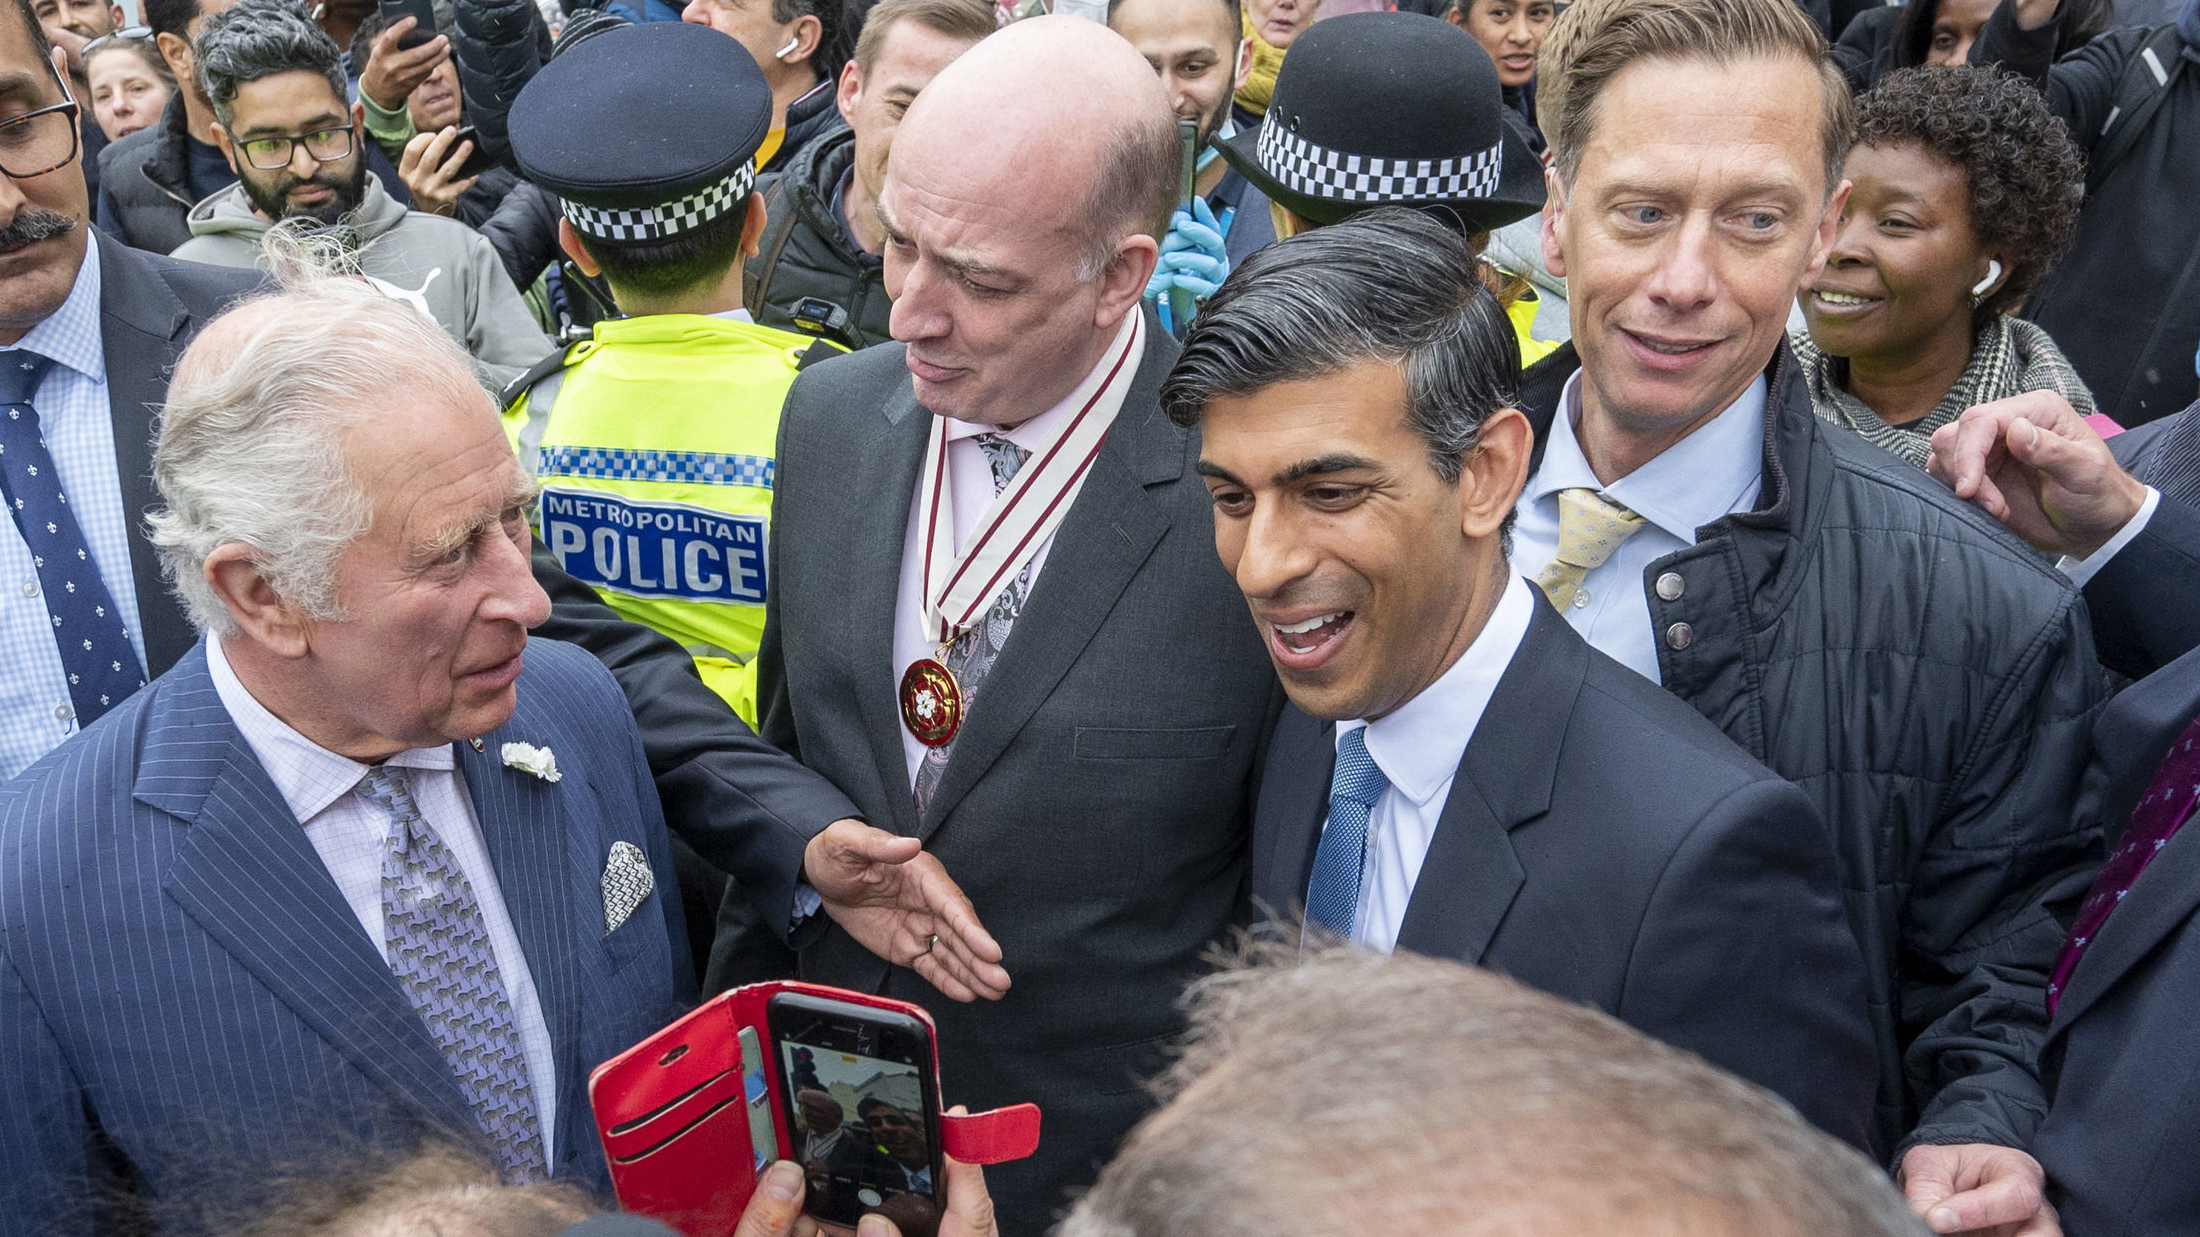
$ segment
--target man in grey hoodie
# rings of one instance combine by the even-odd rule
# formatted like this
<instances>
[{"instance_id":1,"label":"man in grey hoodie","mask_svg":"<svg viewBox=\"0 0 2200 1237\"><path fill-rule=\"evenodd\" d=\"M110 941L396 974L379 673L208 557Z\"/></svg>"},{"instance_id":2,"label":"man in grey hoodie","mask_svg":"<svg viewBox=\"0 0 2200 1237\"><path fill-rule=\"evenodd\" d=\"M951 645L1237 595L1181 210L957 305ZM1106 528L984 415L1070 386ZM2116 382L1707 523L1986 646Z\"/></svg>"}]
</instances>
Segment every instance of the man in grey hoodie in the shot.
<instances>
[{"instance_id":1,"label":"man in grey hoodie","mask_svg":"<svg viewBox=\"0 0 2200 1237\"><path fill-rule=\"evenodd\" d=\"M305 218L331 229L354 253L359 270L386 294L411 304L438 323L475 358L487 382L499 387L547 354L551 345L538 328L487 240L460 222L409 210L389 196L365 168L363 128L356 106L347 105L343 57L329 37L291 0L248 0L208 19L196 48L200 80L217 116L216 140L240 178L238 183L199 202L188 215L193 238L175 250L175 257L245 268L261 262L263 237L280 221Z\"/></svg>"}]
</instances>

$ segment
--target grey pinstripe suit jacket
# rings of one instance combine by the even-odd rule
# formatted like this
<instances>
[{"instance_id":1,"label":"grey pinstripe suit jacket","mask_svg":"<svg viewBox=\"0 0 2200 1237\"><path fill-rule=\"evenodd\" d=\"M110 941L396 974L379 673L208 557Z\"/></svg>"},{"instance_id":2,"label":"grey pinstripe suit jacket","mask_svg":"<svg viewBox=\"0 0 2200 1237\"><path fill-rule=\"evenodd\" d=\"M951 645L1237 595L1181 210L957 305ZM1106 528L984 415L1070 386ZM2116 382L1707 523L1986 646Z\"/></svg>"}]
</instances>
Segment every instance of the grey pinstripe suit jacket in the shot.
<instances>
[{"instance_id":1,"label":"grey pinstripe suit jacket","mask_svg":"<svg viewBox=\"0 0 2200 1237\"><path fill-rule=\"evenodd\" d=\"M200 645L147 688L0 790L0 1235L88 1232L96 1226L93 1180L120 1172L138 1209L169 1231L217 1230L256 1205L271 1172L316 1175L366 1149L401 1148L424 1137L472 1141L477 1127L440 1053L216 695ZM610 675L586 653L550 640L529 643L515 717L474 749L454 746L552 1035L558 1072L554 1174L603 1193L609 1179L584 1096L587 1071L675 1017L693 995L686 950L673 948L680 914L663 821L631 715ZM612 843L638 844L654 865L656 893L614 931L605 933L599 881ZM565 776L555 785L500 765L500 744L510 739L552 747Z\"/></svg>"}]
</instances>

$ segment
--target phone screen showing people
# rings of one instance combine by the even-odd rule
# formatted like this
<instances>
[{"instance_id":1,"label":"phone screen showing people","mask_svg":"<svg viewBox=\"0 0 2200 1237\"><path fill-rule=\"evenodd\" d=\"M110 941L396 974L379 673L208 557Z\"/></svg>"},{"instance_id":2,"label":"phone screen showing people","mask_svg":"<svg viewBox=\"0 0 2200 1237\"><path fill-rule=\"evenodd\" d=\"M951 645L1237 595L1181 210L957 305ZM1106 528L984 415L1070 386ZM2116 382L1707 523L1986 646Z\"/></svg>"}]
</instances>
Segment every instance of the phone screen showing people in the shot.
<instances>
[{"instance_id":1,"label":"phone screen showing people","mask_svg":"<svg viewBox=\"0 0 2200 1237\"><path fill-rule=\"evenodd\" d=\"M807 1178L806 1210L822 1221L852 1229L862 1215L877 1211L893 1221L905 1237L928 1237L937 1230L940 1162L937 1144L937 1098L930 1093L931 1047L921 1025L904 1017L797 994L773 1000L772 1023L792 1120L792 1149ZM815 1007L834 1006L857 1015Z\"/></svg>"}]
</instances>

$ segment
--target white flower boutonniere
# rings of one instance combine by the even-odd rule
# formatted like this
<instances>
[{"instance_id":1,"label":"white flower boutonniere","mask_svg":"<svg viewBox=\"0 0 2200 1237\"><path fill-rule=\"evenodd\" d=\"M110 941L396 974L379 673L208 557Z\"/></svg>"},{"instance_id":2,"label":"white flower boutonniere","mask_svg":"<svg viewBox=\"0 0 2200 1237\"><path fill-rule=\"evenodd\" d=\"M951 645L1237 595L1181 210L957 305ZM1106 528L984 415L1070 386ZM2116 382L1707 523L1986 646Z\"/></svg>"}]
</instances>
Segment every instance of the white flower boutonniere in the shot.
<instances>
[{"instance_id":1,"label":"white flower boutonniere","mask_svg":"<svg viewBox=\"0 0 2200 1237\"><path fill-rule=\"evenodd\" d=\"M505 767L521 770L550 783L557 783L561 777L556 765L554 754L549 748L518 742L507 742L501 746L501 759Z\"/></svg>"}]
</instances>

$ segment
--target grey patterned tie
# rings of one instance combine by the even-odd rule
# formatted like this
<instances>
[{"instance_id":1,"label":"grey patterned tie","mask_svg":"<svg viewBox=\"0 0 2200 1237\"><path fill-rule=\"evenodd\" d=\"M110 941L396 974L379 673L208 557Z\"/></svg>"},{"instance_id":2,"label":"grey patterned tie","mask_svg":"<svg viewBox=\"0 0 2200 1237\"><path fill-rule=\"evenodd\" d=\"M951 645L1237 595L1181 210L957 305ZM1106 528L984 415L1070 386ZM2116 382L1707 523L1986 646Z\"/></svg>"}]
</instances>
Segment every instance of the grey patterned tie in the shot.
<instances>
[{"instance_id":1,"label":"grey patterned tie","mask_svg":"<svg viewBox=\"0 0 2200 1237\"><path fill-rule=\"evenodd\" d=\"M384 766L370 770L357 785L357 793L389 814L381 881L385 915L384 948L391 969L432 1036L494 1148L503 1176L512 1183L542 1180L548 1175L539 1119L514 1014L491 944L481 907L464 872L416 804L403 769Z\"/></svg>"},{"instance_id":2,"label":"grey patterned tie","mask_svg":"<svg viewBox=\"0 0 2200 1237\"><path fill-rule=\"evenodd\" d=\"M980 622L953 641L941 660L956 678L962 694L965 721L974 706L981 681L999 656L1013 624L1031 589L1031 570L1028 561L998 594ZM996 495L1006 489L1031 452L993 433L983 433L974 437L991 466ZM915 778L914 794L919 816L923 815L944 774L954 743L950 743L926 749Z\"/></svg>"}]
</instances>

